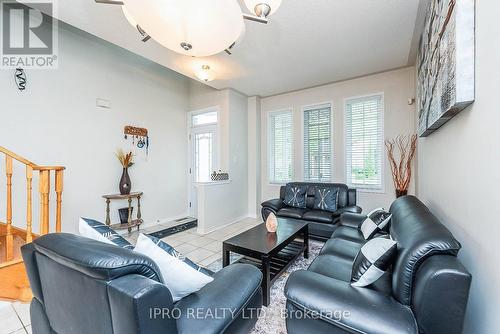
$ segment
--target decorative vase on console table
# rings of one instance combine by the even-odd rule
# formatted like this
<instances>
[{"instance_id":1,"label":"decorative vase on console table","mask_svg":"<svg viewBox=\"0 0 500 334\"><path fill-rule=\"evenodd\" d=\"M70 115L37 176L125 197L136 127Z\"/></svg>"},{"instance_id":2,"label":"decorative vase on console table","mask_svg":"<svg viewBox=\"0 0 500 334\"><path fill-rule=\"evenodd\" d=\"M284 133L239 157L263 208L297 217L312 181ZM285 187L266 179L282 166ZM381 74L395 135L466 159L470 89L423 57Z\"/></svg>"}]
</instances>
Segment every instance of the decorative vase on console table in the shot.
<instances>
[{"instance_id":1,"label":"decorative vase on console table","mask_svg":"<svg viewBox=\"0 0 500 334\"><path fill-rule=\"evenodd\" d=\"M116 157L120 162L123 168L122 174L119 185L120 195L126 195L130 194L131 190L131 182L130 177L128 173L128 168L133 166L132 157L132 152L125 153L122 149L118 149L116 153Z\"/></svg>"},{"instance_id":2,"label":"decorative vase on console table","mask_svg":"<svg viewBox=\"0 0 500 334\"><path fill-rule=\"evenodd\" d=\"M396 198L403 197L401 196L406 196L408 192L408 190L400 190L396 189Z\"/></svg>"}]
</instances>

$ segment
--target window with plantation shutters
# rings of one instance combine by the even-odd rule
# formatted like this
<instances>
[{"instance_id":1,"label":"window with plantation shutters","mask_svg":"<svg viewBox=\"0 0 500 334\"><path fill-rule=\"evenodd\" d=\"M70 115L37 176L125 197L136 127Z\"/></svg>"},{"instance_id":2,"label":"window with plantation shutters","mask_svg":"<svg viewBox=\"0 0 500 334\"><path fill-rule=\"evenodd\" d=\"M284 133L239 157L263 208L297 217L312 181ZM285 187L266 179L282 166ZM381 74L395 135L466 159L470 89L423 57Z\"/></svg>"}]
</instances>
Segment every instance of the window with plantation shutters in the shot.
<instances>
[{"instance_id":1,"label":"window with plantation shutters","mask_svg":"<svg viewBox=\"0 0 500 334\"><path fill-rule=\"evenodd\" d=\"M292 111L284 111L282 112L273 112L269 114L268 131L269 168L269 179L270 183L285 183L291 181L293 172L292 169L293 148L292 144L293 138L292 132L293 126L292 121L293 123Z\"/></svg>"},{"instance_id":2,"label":"window with plantation shutters","mask_svg":"<svg viewBox=\"0 0 500 334\"><path fill-rule=\"evenodd\" d=\"M376 190L382 190L383 188L383 125L383 94L364 97L348 99L345 105L345 118L346 170L346 179L349 186L361 189Z\"/></svg>"},{"instance_id":3,"label":"window with plantation shutters","mask_svg":"<svg viewBox=\"0 0 500 334\"><path fill-rule=\"evenodd\" d=\"M304 181L327 182L331 180L332 160L331 120L331 105L327 104L308 108L304 110Z\"/></svg>"}]
</instances>

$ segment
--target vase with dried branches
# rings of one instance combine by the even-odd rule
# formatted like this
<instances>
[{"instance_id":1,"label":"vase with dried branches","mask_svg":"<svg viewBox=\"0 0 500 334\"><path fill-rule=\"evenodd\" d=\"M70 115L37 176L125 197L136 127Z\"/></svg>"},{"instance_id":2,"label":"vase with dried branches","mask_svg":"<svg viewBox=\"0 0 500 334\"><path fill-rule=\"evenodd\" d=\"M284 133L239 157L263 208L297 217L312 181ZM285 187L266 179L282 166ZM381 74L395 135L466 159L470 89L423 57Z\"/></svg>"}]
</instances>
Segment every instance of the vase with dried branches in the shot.
<instances>
[{"instance_id":1,"label":"vase with dried branches","mask_svg":"<svg viewBox=\"0 0 500 334\"><path fill-rule=\"evenodd\" d=\"M128 172L129 167L133 166L133 156L132 152L125 153L122 149L118 149L115 155L120 162L123 168L122 174L119 185L120 193L122 195L126 195L130 194L131 190L131 181Z\"/></svg>"},{"instance_id":2,"label":"vase with dried branches","mask_svg":"<svg viewBox=\"0 0 500 334\"><path fill-rule=\"evenodd\" d=\"M393 180L396 192L396 197L399 197L407 195L408 189L411 181L412 173L412 162L415 155L417 142L417 135L400 135L395 138L385 140L385 144L393 178Z\"/></svg>"}]
</instances>

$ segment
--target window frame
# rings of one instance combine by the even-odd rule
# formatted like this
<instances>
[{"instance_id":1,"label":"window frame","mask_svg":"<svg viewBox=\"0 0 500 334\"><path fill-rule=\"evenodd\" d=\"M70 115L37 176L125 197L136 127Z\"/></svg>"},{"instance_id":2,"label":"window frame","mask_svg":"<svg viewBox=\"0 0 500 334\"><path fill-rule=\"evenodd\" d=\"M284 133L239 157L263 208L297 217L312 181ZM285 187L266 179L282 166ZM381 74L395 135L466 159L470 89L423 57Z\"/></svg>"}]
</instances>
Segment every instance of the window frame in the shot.
<instances>
[{"instance_id":1,"label":"window frame","mask_svg":"<svg viewBox=\"0 0 500 334\"><path fill-rule=\"evenodd\" d=\"M292 107L286 108L267 112L267 180L269 185L274 186L278 185L281 186L293 181L295 173L294 166L294 161L295 157L294 152L294 114L293 109ZM291 175L289 180L278 181L273 178L274 174L271 169L271 162L273 158L271 146L272 145L271 140L271 117L282 114L290 114L291 118Z\"/></svg>"},{"instance_id":2,"label":"window frame","mask_svg":"<svg viewBox=\"0 0 500 334\"><path fill-rule=\"evenodd\" d=\"M327 101L305 105L301 106L301 122L300 126L301 130L301 157L302 175L302 179L304 182L327 183L331 183L335 179L334 172L335 157L334 152L334 105L333 100ZM318 109L326 107L327 105L330 109L330 178L327 180L318 181L314 181L306 180L305 155L305 112L312 109Z\"/></svg>"},{"instance_id":3,"label":"window frame","mask_svg":"<svg viewBox=\"0 0 500 334\"><path fill-rule=\"evenodd\" d=\"M344 106L343 104L344 112L344 153L345 161L344 165L345 171L344 176L346 185L350 188L355 188L357 191L365 193L373 193L386 194L385 176L385 168L386 160L384 143L385 137L385 92L377 92L368 94L348 97L344 99ZM349 180L349 162L352 166L352 160L349 161L347 151L348 153L348 138L347 109L347 105L349 101L373 98L374 97L380 97L381 111L380 119L381 123L381 137L379 142L381 155L380 159L381 163L380 167L381 181L380 187L366 187L366 185L358 185L352 184L351 180Z\"/></svg>"}]
</instances>

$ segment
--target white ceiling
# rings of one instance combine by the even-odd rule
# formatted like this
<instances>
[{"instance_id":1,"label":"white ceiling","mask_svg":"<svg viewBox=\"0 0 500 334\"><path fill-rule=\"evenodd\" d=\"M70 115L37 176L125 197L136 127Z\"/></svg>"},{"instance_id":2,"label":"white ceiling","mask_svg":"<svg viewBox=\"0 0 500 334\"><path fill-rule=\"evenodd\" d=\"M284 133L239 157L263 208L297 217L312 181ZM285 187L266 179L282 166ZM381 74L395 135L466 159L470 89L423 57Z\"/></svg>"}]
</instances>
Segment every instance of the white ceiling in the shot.
<instances>
[{"instance_id":1,"label":"white ceiling","mask_svg":"<svg viewBox=\"0 0 500 334\"><path fill-rule=\"evenodd\" d=\"M414 32L420 0L283 0L280 8L267 25L246 21L246 33L240 45L235 48L232 56L223 53L208 58L192 58L175 53L152 41L141 43L138 33L126 20L119 6L98 4L91 0L58 1L58 13L54 16L65 22L192 78L196 68L207 63L216 73L216 79L208 84L216 88L232 88L250 96L254 95L267 96L402 67L413 63L411 54L415 46Z\"/></svg>"}]
</instances>

